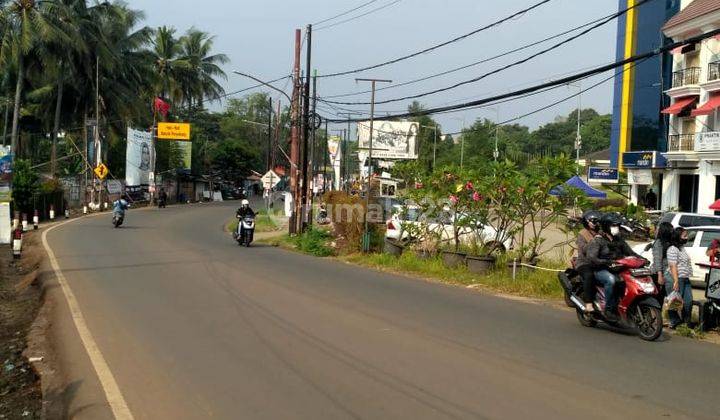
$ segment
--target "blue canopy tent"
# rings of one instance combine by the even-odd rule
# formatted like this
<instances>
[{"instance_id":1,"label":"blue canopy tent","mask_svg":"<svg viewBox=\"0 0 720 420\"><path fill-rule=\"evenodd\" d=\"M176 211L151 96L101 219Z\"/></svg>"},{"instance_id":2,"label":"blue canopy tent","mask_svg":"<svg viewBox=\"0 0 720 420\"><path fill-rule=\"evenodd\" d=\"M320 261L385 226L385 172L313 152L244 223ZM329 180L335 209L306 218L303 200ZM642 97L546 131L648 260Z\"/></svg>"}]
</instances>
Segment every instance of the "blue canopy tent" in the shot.
<instances>
[{"instance_id":1,"label":"blue canopy tent","mask_svg":"<svg viewBox=\"0 0 720 420\"><path fill-rule=\"evenodd\" d=\"M589 185L578 176L574 176L563 184L555 187L550 191L550 194L555 195L560 195L563 193L565 185L581 190L585 195L591 198L607 198L607 194L594 188Z\"/></svg>"}]
</instances>

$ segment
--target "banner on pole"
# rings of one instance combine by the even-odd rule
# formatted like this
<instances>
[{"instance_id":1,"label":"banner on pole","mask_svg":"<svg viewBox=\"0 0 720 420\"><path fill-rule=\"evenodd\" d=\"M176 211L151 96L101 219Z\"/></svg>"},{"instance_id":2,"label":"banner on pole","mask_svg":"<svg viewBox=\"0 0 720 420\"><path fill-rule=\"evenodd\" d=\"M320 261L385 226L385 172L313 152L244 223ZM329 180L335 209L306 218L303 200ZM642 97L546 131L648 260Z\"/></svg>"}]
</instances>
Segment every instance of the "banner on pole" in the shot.
<instances>
[{"instance_id":1,"label":"banner on pole","mask_svg":"<svg viewBox=\"0 0 720 420\"><path fill-rule=\"evenodd\" d=\"M182 155L182 167L177 169L192 170L192 142L186 141L181 141L177 143Z\"/></svg>"},{"instance_id":2,"label":"banner on pole","mask_svg":"<svg viewBox=\"0 0 720 420\"><path fill-rule=\"evenodd\" d=\"M13 164L14 158L10 146L0 146L0 202L10 202L12 199L12 191L11 187L13 172Z\"/></svg>"},{"instance_id":3,"label":"banner on pole","mask_svg":"<svg viewBox=\"0 0 720 420\"><path fill-rule=\"evenodd\" d=\"M154 152L152 142L152 133L128 128L127 135L126 164L126 186L130 187L145 186L149 185L149 175Z\"/></svg>"},{"instance_id":4,"label":"banner on pole","mask_svg":"<svg viewBox=\"0 0 720 420\"><path fill-rule=\"evenodd\" d=\"M417 141L417 137L419 130L419 124L415 122L403 121L405 122L389 121L375 121L373 125L372 145L373 149L373 159L418 159ZM369 149L370 145L370 122L358 122L357 129L360 149Z\"/></svg>"}]
</instances>

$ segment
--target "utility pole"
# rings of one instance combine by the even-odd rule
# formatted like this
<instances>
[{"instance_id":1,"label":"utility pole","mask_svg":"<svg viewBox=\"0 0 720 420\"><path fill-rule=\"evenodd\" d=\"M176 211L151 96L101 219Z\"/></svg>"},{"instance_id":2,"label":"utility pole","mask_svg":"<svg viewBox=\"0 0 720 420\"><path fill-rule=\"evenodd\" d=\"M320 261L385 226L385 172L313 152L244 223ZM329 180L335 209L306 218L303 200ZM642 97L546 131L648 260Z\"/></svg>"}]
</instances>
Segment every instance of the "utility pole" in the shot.
<instances>
[{"instance_id":1,"label":"utility pole","mask_svg":"<svg viewBox=\"0 0 720 420\"><path fill-rule=\"evenodd\" d=\"M316 187L316 175L318 171L319 164L319 160L317 157L317 149L316 134L317 128L315 123L317 99L317 70L313 70L312 83L312 101L311 105L312 109L309 115L308 120L311 132L311 141L309 145L309 160L308 165L310 172L310 179L307 188L308 199L309 203L306 209L307 217L307 224L312 226L313 220L313 209L315 194L314 192Z\"/></svg>"},{"instance_id":2,"label":"utility pole","mask_svg":"<svg viewBox=\"0 0 720 420\"><path fill-rule=\"evenodd\" d=\"M102 152L100 137L100 132L99 125L100 127L99 114L99 56L96 55L96 85L95 122L94 143L95 141L95 161L94 163L96 167L100 165L101 161L101 150ZM97 186L98 210L101 210L102 204L102 180L96 177L93 177L97 180L96 182Z\"/></svg>"},{"instance_id":3,"label":"utility pole","mask_svg":"<svg viewBox=\"0 0 720 420\"><path fill-rule=\"evenodd\" d=\"M280 143L280 127L282 118L281 109L281 100L278 100L277 106L276 119L275 136L274 140L274 144L271 150L271 169L274 169L276 164L276 152L275 154L276 147L278 147Z\"/></svg>"},{"instance_id":4,"label":"utility pole","mask_svg":"<svg viewBox=\"0 0 720 420\"><path fill-rule=\"evenodd\" d=\"M273 147L272 119L273 113L273 104L272 97L269 97L269 108L267 132L268 139L267 148L268 146L267 155L267 165L268 171L272 169L272 156L271 158Z\"/></svg>"},{"instance_id":5,"label":"utility pole","mask_svg":"<svg viewBox=\"0 0 720 420\"><path fill-rule=\"evenodd\" d=\"M323 174L323 192L324 194L327 190L328 179L327 172L329 157L329 147L328 143L329 139L328 134L328 123L326 119L325 124L325 141L324 156L323 163L324 161Z\"/></svg>"},{"instance_id":6,"label":"utility pole","mask_svg":"<svg viewBox=\"0 0 720 420\"><path fill-rule=\"evenodd\" d=\"M577 119L577 123L576 142L575 147L576 151L577 167L577 171L576 175L580 175L580 153L582 145L581 130L581 93L582 95L581 81L578 81L578 86L579 92L578 96Z\"/></svg>"},{"instance_id":7,"label":"utility pole","mask_svg":"<svg viewBox=\"0 0 720 420\"><path fill-rule=\"evenodd\" d=\"M301 219L300 228L300 232L304 232L305 228L308 223L307 219L310 203L308 191L310 187L308 180L308 160L309 156L308 151L310 119L310 86L311 78L310 71L311 67L312 39L312 25L308 25L306 34L307 36L307 41L305 81L303 99L303 138L302 149L302 195L301 212L299 216Z\"/></svg>"},{"instance_id":8,"label":"utility pole","mask_svg":"<svg viewBox=\"0 0 720 420\"><path fill-rule=\"evenodd\" d=\"M300 65L301 43L301 30L296 28L295 37L295 52L293 74L293 92L291 108L291 166L290 171L291 191L293 198L293 209L289 225L289 233L292 234L300 233L302 202L302 195L300 187L300 178L299 167L300 159L299 136L300 114L300 106L299 102L300 96Z\"/></svg>"},{"instance_id":9,"label":"utility pole","mask_svg":"<svg viewBox=\"0 0 720 420\"><path fill-rule=\"evenodd\" d=\"M465 128L466 124L465 117L455 117L451 119L457 120L462 122L461 141L461 150L460 163L460 167L461 171L463 169L464 159L464 146L465 138L464 140L465 132Z\"/></svg>"},{"instance_id":10,"label":"utility pole","mask_svg":"<svg viewBox=\"0 0 720 420\"><path fill-rule=\"evenodd\" d=\"M371 183L373 171L372 160L373 142L374 120L375 95L377 82L388 83L392 83L392 80L362 78L355 78L356 82L371 82L371 101L370 110L369 133L368 172L366 194L366 206L364 218L364 232L362 246L364 252L369 252L370 248L370 236L368 218L371 190Z\"/></svg>"},{"instance_id":11,"label":"utility pole","mask_svg":"<svg viewBox=\"0 0 720 420\"><path fill-rule=\"evenodd\" d=\"M343 115L347 117L347 134L345 142L345 150L343 151L344 155L343 156L345 169L344 174L344 180L346 187L345 189L348 194L350 190L349 187L349 176L348 172L349 164L349 138L351 134L351 121L350 117L353 115L363 115L358 112L345 112L343 113L338 113L339 116L343 116Z\"/></svg>"}]
</instances>

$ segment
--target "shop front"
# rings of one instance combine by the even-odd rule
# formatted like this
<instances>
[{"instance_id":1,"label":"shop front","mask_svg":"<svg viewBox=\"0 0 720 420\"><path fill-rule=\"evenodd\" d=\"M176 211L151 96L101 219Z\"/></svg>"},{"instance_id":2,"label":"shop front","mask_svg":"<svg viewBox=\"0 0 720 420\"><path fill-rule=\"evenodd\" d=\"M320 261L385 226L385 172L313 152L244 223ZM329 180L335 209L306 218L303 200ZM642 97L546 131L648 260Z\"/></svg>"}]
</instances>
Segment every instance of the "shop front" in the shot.
<instances>
[{"instance_id":1,"label":"shop front","mask_svg":"<svg viewBox=\"0 0 720 420\"><path fill-rule=\"evenodd\" d=\"M659 209L663 201L664 191L662 187L666 160L662 155L655 151L642 151L638 152L627 152L623 153L622 158L623 167L626 171L628 184L630 185L630 199L633 204L637 205L641 205L650 210Z\"/></svg>"},{"instance_id":2,"label":"shop front","mask_svg":"<svg viewBox=\"0 0 720 420\"><path fill-rule=\"evenodd\" d=\"M695 134L693 152L681 154L669 153L665 154L669 163L665 178L664 190L666 191L666 198L663 202L663 208L703 214L715 214L714 210L709 209L710 205L720 198L720 132L704 132Z\"/></svg>"}]
</instances>

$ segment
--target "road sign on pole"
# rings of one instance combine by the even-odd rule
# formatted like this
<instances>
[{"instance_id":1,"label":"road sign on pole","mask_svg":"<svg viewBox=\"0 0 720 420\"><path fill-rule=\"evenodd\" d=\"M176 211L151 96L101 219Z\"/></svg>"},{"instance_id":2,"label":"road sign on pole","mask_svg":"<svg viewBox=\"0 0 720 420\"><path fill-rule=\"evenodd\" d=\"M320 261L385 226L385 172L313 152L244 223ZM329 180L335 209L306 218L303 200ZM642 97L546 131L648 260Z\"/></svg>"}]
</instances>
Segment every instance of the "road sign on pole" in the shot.
<instances>
[{"instance_id":1,"label":"road sign on pole","mask_svg":"<svg viewBox=\"0 0 720 420\"><path fill-rule=\"evenodd\" d=\"M94 168L94 172L96 175L100 180L104 180L107 176L109 172L109 171L105 164L101 163L99 165Z\"/></svg>"},{"instance_id":2,"label":"road sign on pole","mask_svg":"<svg viewBox=\"0 0 720 420\"><path fill-rule=\"evenodd\" d=\"M281 178L281 177L277 175L274 171L270 170L262 177L261 176L261 180L265 189L269 189L273 188L280 182Z\"/></svg>"}]
</instances>

